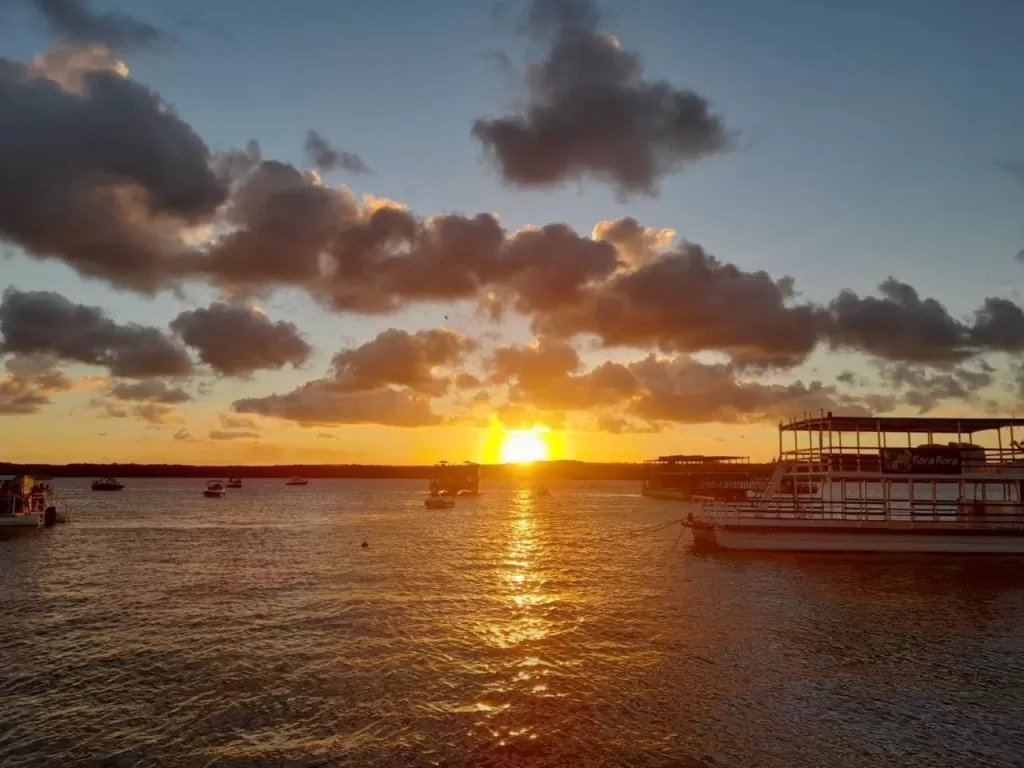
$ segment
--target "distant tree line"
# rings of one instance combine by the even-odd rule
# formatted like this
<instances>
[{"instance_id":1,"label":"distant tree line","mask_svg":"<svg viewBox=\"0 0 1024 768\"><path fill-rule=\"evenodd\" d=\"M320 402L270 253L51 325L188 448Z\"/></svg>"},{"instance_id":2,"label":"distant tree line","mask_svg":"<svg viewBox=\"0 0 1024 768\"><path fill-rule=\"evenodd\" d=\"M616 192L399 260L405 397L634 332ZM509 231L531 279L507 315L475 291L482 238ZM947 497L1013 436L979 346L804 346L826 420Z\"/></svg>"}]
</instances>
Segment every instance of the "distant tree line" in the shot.
<instances>
[{"instance_id":1,"label":"distant tree line","mask_svg":"<svg viewBox=\"0 0 1024 768\"><path fill-rule=\"evenodd\" d=\"M146 478L282 478L298 476L314 479L348 478L355 479L428 479L434 471L433 466L419 465L406 466L353 464L339 465L304 464L255 466L249 465L199 465L118 463L24 464L0 461L0 475L28 474L45 477L100 477L104 476ZM611 463L591 463L571 461L551 461L525 465L481 465L482 480L498 480L529 477L538 481L579 480L640 480L644 474L643 464Z\"/></svg>"}]
</instances>

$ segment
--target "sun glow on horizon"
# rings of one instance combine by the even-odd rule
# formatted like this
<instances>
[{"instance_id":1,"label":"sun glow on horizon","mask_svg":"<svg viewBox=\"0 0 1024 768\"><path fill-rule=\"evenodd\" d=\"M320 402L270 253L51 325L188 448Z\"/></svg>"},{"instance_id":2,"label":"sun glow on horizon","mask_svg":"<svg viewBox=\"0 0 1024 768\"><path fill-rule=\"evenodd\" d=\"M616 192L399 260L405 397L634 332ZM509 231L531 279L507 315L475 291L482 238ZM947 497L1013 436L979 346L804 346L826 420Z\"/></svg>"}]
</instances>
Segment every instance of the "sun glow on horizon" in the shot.
<instances>
[{"instance_id":1,"label":"sun glow on horizon","mask_svg":"<svg viewBox=\"0 0 1024 768\"><path fill-rule=\"evenodd\" d=\"M545 427L536 426L531 429L507 430L503 436L499 451L499 460L503 463L528 463L550 459L550 450L545 436L549 430Z\"/></svg>"}]
</instances>

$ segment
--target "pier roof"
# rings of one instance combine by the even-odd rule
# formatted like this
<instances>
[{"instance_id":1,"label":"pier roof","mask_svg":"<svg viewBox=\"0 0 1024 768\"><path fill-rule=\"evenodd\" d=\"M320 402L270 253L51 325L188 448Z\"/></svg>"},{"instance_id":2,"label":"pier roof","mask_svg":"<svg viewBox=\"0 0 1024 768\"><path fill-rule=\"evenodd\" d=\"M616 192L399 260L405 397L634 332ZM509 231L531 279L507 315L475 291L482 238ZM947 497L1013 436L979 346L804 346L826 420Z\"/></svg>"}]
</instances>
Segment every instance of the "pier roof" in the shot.
<instances>
[{"instance_id":1,"label":"pier roof","mask_svg":"<svg viewBox=\"0 0 1024 768\"><path fill-rule=\"evenodd\" d=\"M834 416L829 414L822 417L809 418L780 424L780 431L835 432L870 432L934 434L967 434L1010 427L1024 427L1024 418L1003 418L981 417L976 418L885 417Z\"/></svg>"}]
</instances>

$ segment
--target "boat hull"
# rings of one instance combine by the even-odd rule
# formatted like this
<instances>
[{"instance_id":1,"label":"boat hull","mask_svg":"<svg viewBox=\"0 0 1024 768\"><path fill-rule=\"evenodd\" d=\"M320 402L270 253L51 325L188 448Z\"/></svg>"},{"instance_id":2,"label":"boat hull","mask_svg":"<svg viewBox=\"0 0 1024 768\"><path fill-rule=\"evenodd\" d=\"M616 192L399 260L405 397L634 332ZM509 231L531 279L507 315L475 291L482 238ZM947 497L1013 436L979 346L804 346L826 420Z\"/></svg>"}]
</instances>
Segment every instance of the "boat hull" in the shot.
<instances>
[{"instance_id":1,"label":"boat hull","mask_svg":"<svg viewBox=\"0 0 1024 768\"><path fill-rule=\"evenodd\" d=\"M822 530L775 527L771 528L757 528L749 526L694 526L693 531L695 544L700 548L742 551L882 553L998 554L1024 554L1024 531L931 531L913 530L899 531L861 530Z\"/></svg>"},{"instance_id":2,"label":"boat hull","mask_svg":"<svg viewBox=\"0 0 1024 768\"><path fill-rule=\"evenodd\" d=\"M211 498L222 498L226 495L224 491L204 491L203 493L204 497Z\"/></svg>"},{"instance_id":3,"label":"boat hull","mask_svg":"<svg viewBox=\"0 0 1024 768\"><path fill-rule=\"evenodd\" d=\"M0 517L0 531L5 532L14 532L37 529L42 526L43 522L42 517L38 515L21 515L13 516L5 515Z\"/></svg>"}]
</instances>

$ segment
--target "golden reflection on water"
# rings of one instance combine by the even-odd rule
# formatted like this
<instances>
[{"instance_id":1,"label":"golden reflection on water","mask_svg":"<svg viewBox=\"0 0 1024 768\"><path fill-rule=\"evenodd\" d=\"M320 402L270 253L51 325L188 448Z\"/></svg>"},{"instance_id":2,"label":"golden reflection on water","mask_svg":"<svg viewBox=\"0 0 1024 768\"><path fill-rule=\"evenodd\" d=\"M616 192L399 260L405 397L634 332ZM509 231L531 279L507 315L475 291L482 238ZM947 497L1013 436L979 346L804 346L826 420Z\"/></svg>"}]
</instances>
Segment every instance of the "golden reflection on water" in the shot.
<instances>
[{"instance_id":1,"label":"golden reflection on water","mask_svg":"<svg viewBox=\"0 0 1024 768\"><path fill-rule=\"evenodd\" d=\"M514 742L535 741L538 737L538 725L530 720L529 700L559 695L552 692L549 677L556 663L545 656L545 642L555 631L554 623L547 615L560 598L545 586L554 578L543 564L547 553L538 521L538 502L529 491L520 490L513 495L503 529L505 548L495 566L495 593L499 611L491 618L482 634L488 646L502 657L500 678L485 692L486 701L477 701L476 708L490 718L500 716L501 721L485 725L496 745L503 748ZM495 705L494 698L507 700L504 705Z\"/></svg>"}]
</instances>

